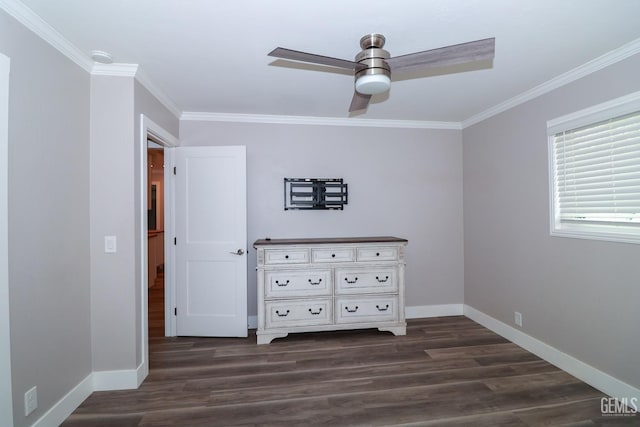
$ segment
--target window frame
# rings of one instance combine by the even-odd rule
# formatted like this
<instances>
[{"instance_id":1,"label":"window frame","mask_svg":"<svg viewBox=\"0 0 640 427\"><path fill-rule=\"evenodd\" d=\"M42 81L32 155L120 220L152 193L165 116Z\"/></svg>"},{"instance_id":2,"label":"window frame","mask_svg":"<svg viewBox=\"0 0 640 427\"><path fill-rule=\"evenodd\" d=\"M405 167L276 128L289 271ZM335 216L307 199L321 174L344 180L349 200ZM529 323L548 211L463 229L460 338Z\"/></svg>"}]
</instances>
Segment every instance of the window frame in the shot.
<instances>
[{"instance_id":1,"label":"window frame","mask_svg":"<svg viewBox=\"0 0 640 427\"><path fill-rule=\"evenodd\" d=\"M556 134L586 126L593 125L609 119L640 111L640 91L572 113L547 121L548 154L549 190L549 203L550 235L553 236L640 244L640 227L631 225L615 224L571 223L561 222L558 210L555 180L556 168L554 156L554 138Z\"/></svg>"}]
</instances>

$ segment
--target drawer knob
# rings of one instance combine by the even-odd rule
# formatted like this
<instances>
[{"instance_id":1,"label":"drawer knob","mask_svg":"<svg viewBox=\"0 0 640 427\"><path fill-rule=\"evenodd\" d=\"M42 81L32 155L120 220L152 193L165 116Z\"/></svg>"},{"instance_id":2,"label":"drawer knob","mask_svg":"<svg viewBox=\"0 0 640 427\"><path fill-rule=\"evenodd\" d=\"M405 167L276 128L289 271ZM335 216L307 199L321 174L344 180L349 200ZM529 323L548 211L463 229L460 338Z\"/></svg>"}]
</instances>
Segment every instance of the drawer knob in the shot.
<instances>
[{"instance_id":1,"label":"drawer knob","mask_svg":"<svg viewBox=\"0 0 640 427\"><path fill-rule=\"evenodd\" d=\"M380 256L380 253L378 252L377 251L376 256Z\"/></svg>"},{"instance_id":2,"label":"drawer knob","mask_svg":"<svg viewBox=\"0 0 640 427\"><path fill-rule=\"evenodd\" d=\"M386 276L383 278L379 278L381 277L376 276L376 280L380 283L384 283L388 281L389 277L390 276Z\"/></svg>"},{"instance_id":3,"label":"drawer knob","mask_svg":"<svg viewBox=\"0 0 640 427\"><path fill-rule=\"evenodd\" d=\"M310 307L308 311L313 315L318 315L322 312L322 308L321 307L317 309L319 310L317 311L313 311Z\"/></svg>"},{"instance_id":4,"label":"drawer knob","mask_svg":"<svg viewBox=\"0 0 640 427\"><path fill-rule=\"evenodd\" d=\"M288 315L290 312L289 308L288 310L287 308L286 312L281 314L278 309L275 311L278 317L284 317L288 316Z\"/></svg>"},{"instance_id":5,"label":"drawer knob","mask_svg":"<svg viewBox=\"0 0 640 427\"><path fill-rule=\"evenodd\" d=\"M283 287L288 285L290 282L290 280L286 280L286 282L282 283L280 283L277 279L275 282L277 286Z\"/></svg>"},{"instance_id":6,"label":"drawer knob","mask_svg":"<svg viewBox=\"0 0 640 427\"><path fill-rule=\"evenodd\" d=\"M350 313L355 313L358 309L360 307L356 306L354 308L350 309L349 308L348 306L345 306L345 310Z\"/></svg>"},{"instance_id":7,"label":"drawer knob","mask_svg":"<svg viewBox=\"0 0 640 427\"><path fill-rule=\"evenodd\" d=\"M322 280L320 277L317 282L312 281L312 279L308 279L308 282L312 285L319 285L322 281Z\"/></svg>"},{"instance_id":8,"label":"drawer knob","mask_svg":"<svg viewBox=\"0 0 640 427\"><path fill-rule=\"evenodd\" d=\"M389 304L386 304L384 308L382 308L378 305L376 305L376 308L379 310L377 311L383 312L388 310L389 306Z\"/></svg>"},{"instance_id":9,"label":"drawer knob","mask_svg":"<svg viewBox=\"0 0 640 427\"><path fill-rule=\"evenodd\" d=\"M334 252L332 255L331 253L331 257L334 258L336 258L334 257L336 256Z\"/></svg>"},{"instance_id":10,"label":"drawer knob","mask_svg":"<svg viewBox=\"0 0 640 427\"><path fill-rule=\"evenodd\" d=\"M352 280L350 280L346 277L345 276L345 281L350 284L353 284L357 282L358 281L358 277L356 277Z\"/></svg>"},{"instance_id":11,"label":"drawer knob","mask_svg":"<svg viewBox=\"0 0 640 427\"><path fill-rule=\"evenodd\" d=\"M285 259L289 259L289 255L285 255Z\"/></svg>"}]
</instances>

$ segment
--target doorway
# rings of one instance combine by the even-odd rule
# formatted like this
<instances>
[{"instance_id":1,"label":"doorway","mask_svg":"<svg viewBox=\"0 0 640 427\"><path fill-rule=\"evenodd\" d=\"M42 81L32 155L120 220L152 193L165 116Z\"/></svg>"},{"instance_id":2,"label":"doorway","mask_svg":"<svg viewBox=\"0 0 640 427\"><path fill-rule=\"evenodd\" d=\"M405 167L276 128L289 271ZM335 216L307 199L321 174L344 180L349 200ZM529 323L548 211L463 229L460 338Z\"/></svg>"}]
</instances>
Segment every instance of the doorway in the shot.
<instances>
[{"instance_id":1,"label":"doorway","mask_svg":"<svg viewBox=\"0 0 640 427\"><path fill-rule=\"evenodd\" d=\"M153 141L152 137L147 140L147 236L148 297L148 333L149 339L165 336L165 282L164 278L165 262L165 256L164 187L164 171L165 167L164 156L164 147Z\"/></svg>"},{"instance_id":2,"label":"doorway","mask_svg":"<svg viewBox=\"0 0 640 427\"><path fill-rule=\"evenodd\" d=\"M148 259L149 221L150 191L153 181L148 179L150 175L148 169L148 150L149 140L158 145L163 153L163 164L172 162L172 151L178 144L178 139L143 114L141 114L137 147L139 161L138 190L139 197L137 210L139 214L138 221L139 226L137 262L139 266L138 287L140 305L139 310L138 336L140 337L139 346L142 357L140 365L137 371L137 381L139 386L149 373L149 266ZM161 191L163 196L162 220L166 229L170 231L173 227L169 210L172 203L172 188L164 183L169 181L167 176L169 168L164 168L164 178L161 190L156 187L156 192ZM173 255L167 244L167 233L163 232L163 256L164 266L162 270L164 277L170 280L171 274L171 260ZM166 304L165 303L164 322L165 330L163 334L170 337L173 319L168 319ZM164 292L164 300L172 304L171 296ZM156 213L159 208L156 203Z\"/></svg>"}]
</instances>

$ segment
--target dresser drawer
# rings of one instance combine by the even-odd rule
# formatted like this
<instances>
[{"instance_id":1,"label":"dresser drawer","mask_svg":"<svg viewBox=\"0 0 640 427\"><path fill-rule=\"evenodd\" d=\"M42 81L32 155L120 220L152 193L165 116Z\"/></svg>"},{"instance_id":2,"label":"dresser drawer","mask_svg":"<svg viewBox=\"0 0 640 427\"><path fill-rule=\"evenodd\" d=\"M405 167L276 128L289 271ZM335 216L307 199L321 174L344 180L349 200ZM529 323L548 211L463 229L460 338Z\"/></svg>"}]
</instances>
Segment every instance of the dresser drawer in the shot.
<instances>
[{"instance_id":1,"label":"dresser drawer","mask_svg":"<svg viewBox=\"0 0 640 427\"><path fill-rule=\"evenodd\" d=\"M309 263L309 249L267 249L265 252L265 264L288 264Z\"/></svg>"},{"instance_id":2,"label":"dresser drawer","mask_svg":"<svg viewBox=\"0 0 640 427\"><path fill-rule=\"evenodd\" d=\"M306 296L331 295L333 291L331 270L279 270L265 272L265 298L276 298Z\"/></svg>"},{"instance_id":3,"label":"dresser drawer","mask_svg":"<svg viewBox=\"0 0 640 427\"><path fill-rule=\"evenodd\" d=\"M335 272L336 284L336 293L341 294L375 293L398 292L397 269L394 267L381 267L370 269L342 268L336 268Z\"/></svg>"},{"instance_id":4,"label":"dresser drawer","mask_svg":"<svg viewBox=\"0 0 640 427\"><path fill-rule=\"evenodd\" d=\"M357 249L357 261L394 261L398 259L398 249L394 247L363 247Z\"/></svg>"},{"instance_id":5,"label":"dresser drawer","mask_svg":"<svg viewBox=\"0 0 640 427\"><path fill-rule=\"evenodd\" d=\"M334 248L332 249L312 249L312 262L316 263L331 262L351 262L355 261L355 252L353 248Z\"/></svg>"},{"instance_id":6,"label":"dresser drawer","mask_svg":"<svg viewBox=\"0 0 640 427\"><path fill-rule=\"evenodd\" d=\"M342 297L336 299L336 323L378 322L398 321L398 296L392 296L384 297L374 296L372 297L366 296L360 297Z\"/></svg>"},{"instance_id":7,"label":"dresser drawer","mask_svg":"<svg viewBox=\"0 0 640 427\"><path fill-rule=\"evenodd\" d=\"M320 299L280 301L269 301L265 303L266 311L265 319L267 328L277 328L283 326L296 326L319 325L329 324L333 323L332 303L330 299L318 298Z\"/></svg>"}]
</instances>

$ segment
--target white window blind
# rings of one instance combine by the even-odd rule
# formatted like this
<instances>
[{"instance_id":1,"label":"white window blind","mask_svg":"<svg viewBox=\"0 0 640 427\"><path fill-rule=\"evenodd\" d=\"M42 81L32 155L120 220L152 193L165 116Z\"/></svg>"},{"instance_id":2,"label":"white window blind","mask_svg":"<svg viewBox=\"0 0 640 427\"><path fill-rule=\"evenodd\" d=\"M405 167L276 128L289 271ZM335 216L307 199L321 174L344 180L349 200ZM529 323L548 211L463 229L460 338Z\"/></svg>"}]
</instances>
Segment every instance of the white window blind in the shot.
<instances>
[{"instance_id":1,"label":"white window blind","mask_svg":"<svg viewBox=\"0 0 640 427\"><path fill-rule=\"evenodd\" d=\"M581 224L631 227L640 231L640 111L635 112L578 128L553 134L554 187L556 224Z\"/></svg>"}]
</instances>

